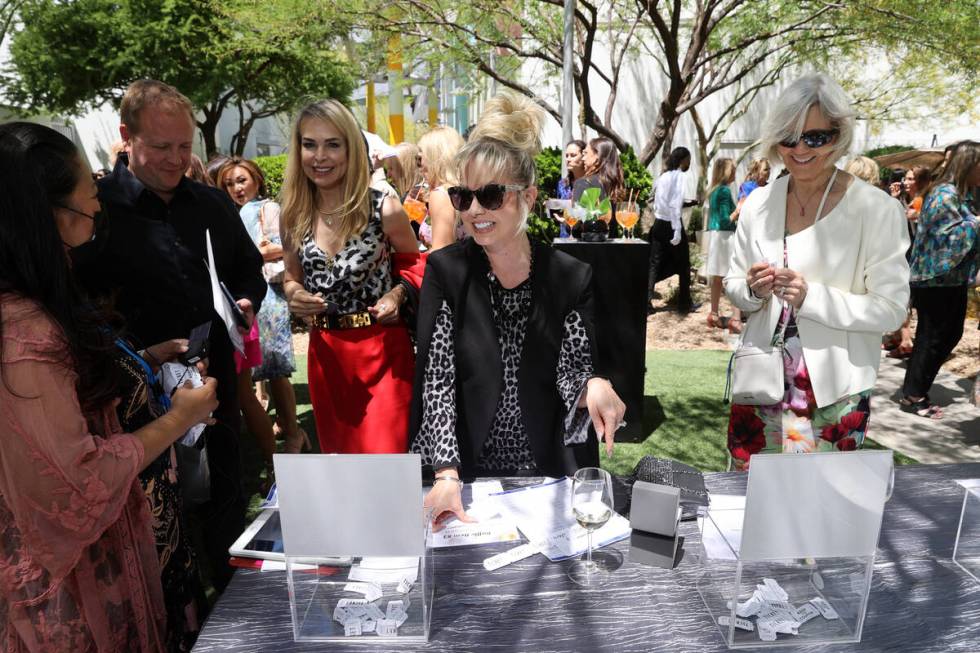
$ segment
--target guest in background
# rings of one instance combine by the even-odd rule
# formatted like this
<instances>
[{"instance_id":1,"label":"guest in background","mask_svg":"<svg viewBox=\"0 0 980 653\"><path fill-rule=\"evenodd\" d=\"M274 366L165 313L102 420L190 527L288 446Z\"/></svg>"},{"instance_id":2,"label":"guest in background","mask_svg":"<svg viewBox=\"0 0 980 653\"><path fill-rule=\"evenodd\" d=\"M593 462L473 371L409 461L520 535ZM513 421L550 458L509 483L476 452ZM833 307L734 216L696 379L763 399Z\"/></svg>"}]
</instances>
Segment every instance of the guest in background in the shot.
<instances>
[{"instance_id":1,"label":"guest in background","mask_svg":"<svg viewBox=\"0 0 980 653\"><path fill-rule=\"evenodd\" d=\"M873 186L878 186L880 182L880 170L878 164L871 158L864 156L857 156L848 161L844 167L844 171Z\"/></svg>"},{"instance_id":2,"label":"guest in background","mask_svg":"<svg viewBox=\"0 0 980 653\"><path fill-rule=\"evenodd\" d=\"M194 181L207 185L209 185L209 180L207 172L201 159L197 155L192 153L191 155L190 164L185 173L186 176Z\"/></svg>"},{"instance_id":3,"label":"guest in background","mask_svg":"<svg viewBox=\"0 0 980 653\"><path fill-rule=\"evenodd\" d=\"M732 251L732 240L736 226L736 207L730 186L734 182L736 169L734 161L729 158L719 158L713 163L709 202L708 231L710 238L708 253L707 272L710 288L710 311L707 318L708 327L728 328L731 333L740 333L742 327L738 308L734 308L732 318L722 318L718 313L721 293L722 279L727 275Z\"/></svg>"},{"instance_id":4,"label":"guest in background","mask_svg":"<svg viewBox=\"0 0 980 653\"><path fill-rule=\"evenodd\" d=\"M587 145L583 140L573 140L566 145L564 156L567 173L565 177L560 178L556 190L556 199L570 200L573 198L573 189L575 180L585 177L584 155ZM563 221L560 226L559 237L565 238L571 236L571 231Z\"/></svg>"},{"instance_id":5,"label":"guest in background","mask_svg":"<svg viewBox=\"0 0 980 653\"><path fill-rule=\"evenodd\" d=\"M425 501L439 525L452 515L469 522L460 499L460 475L570 474L580 465L598 465L598 443L587 433L591 423L611 454L614 433L621 425L625 407L607 380L595 375L591 266L546 245L532 245L526 233L527 216L536 198L534 155L539 151L543 111L527 98L506 93L491 99L456 162L460 183L448 191L472 237L430 255L423 285L419 324L419 356L412 410L411 447L435 472L436 482Z\"/></svg>"},{"instance_id":6,"label":"guest in background","mask_svg":"<svg viewBox=\"0 0 980 653\"><path fill-rule=\"evenodd\" d=\"M454 242L465 235L457 223L457 216L445 190L456 182L453 167L453 161L456 154L464 144L462 137L451 127L439 126L424 134L417 142L421 153L420 168L427 190L428 219L420 227L419 236L431 252Z\"/></svg>"},{"instance_id":7,"label":"guest in background","mask_svg":"<svg viewBox=\"0 0 980 653\"><path fill-rule=\"evenodd\" d=\"M337 100L325 100L309 104L299 112L293 129L282 193L281 225L285 266L284 288L291 312L312 322L308 360L309 389L322 453L401 453L407 450L407 427L414 359L408 332L398 314L409 293L399 277L404 275L392 259L418 262L417 240L396 200L370 187L366 145L353 115Z\"/></svg>"},{"instance_id":8,"label":"guest in background","mask_svg":"<svg viewBox=\"0 0 980 653\"><path fill-rule=\"evenodd\" d=\"M396 145L389 154L382 161L385 172L389 181L396 190L402 203L408 197L414 197L422 181L422 177L419 164L421 153L419 147L413 143L403 142Z\"/></svg>"},{"instance_id":9,"label":"guest in background","mask_svg":"<svg viewBox=\"0 0 980 653\"><path fill-rule=\"evenodd\" d=\"M980 263L979 219L972 211L968 200L970 192L980 184L980 143L967 142L956 148L935 186L928 190L918 219L911 260L912 304L918 316L916 337L903 384L902 410L935 419L942 417L942 410L930 402L928 393L942 364L962 337L968 290L974 283Z\"/></svg>"},{"instance_id":10,"label":"guest in background","mask_svg":"<svg viewBox=\"0 0 980 653\"><path fill-rule=\"evenodd\" d=\"M182 524L172 444L195 424L207 421L217 405L215 379L205 379L203 388L178 388L165 415L164 398L148 370L152 361L166 361L186 350L186 341L168 341L137 353L132 343L117 337L118 316L101 311L82 292L72 274L76 262L98 255L105 236L101 208L88 164L67 137L39 124L14 122L0 126L0 474L0 631L5 651L118 651L154 653L190 650L199 627L197 611L200 588Z\"/></svg>"},{"instance_id":11,"label":"guest in background","mask_svg":"<svg viewBox=\"0 0 980 653\"><path fill-rule=\"evenodd\" d=\"M565 177L560 178L556 190L556 197L559 199L572 199L574 182L578 179L583 178L586 174L586 167L584 161L584 156L587 146L585 142L581 140L573 140L567 144L564 152L564 156L567 172Z\"/></svg>"},{"instance_id":12,"label":"guest in background","mask_svg":"<svg viewBox=\"0 0 980 653\"><path fill-rule=\"evenodd\" d=\"M854 450L863 444L870 416L870 396L878 373L881 333L898 327L905 317L908 297L908 266L904 256L908 241L901 205L875 188L836 168L835 162L848 151L854 132L854 111L846 94L834 80L821 73L798 78L780 94L762 128L762 149L770 158L781 160L790 174L751 194L743 204L725 287L730 300L748 316L744 336L745 342L782 347L785 391L782 400L772 405L732 404L727 443L735 468L747 469L754 453L798 453Z\"/></svg>"},{"instance_id":13,"label":"guest in background","mask_svg":"<svg viewBox=\"0 0 980 653\"><path fill-rule=\"evenodd\" d=\"M299 453L307 439L297 423L295 394L290 378L295 369L289 311L283 288L284 267L279 225L280 205L267 199L264 175L255 161L231 156L219 170L217 177L236 205L244 225L263 258L263 276L269 286L255 323L263 356L256 366L240 370L238 378L238 396L248 428L256 436L266 466L267 484L273 477L272 455L275 451L275 435L272 423L255 394L253 383L266 382L277 414L276 423L285 438L285 452Z\"/></svg>"},{"instance_id":14,"label":"guest in background","mask_svg":"<svg viewBox=\"0 0 980 653\"><path fill-rule=\"evenodd\" d=\"M740 185L737 200L740 203L754 191L758 188L766 186L769 180L771 172L771 166L769 161L765 159L754 159L751 164L745 181ZM788 173L788 170L783 171Z\"/></svg>"},{"instance_id":15,"label":"guest in background","mask_svg":"<svg viewBox=\"0 0 980 653\"><path fill-rule=\"evenodd\" d=\"M928 166L914 166L906 172L903 181L903 188L907 202L906 216L910 224L910 229L914 234L916 221L922 208L925 192L929 189L932 179L932 172Z\"/></svg>"},{"instance_id":16,"label":"guest in background","mask_svg":"<svg viewBox=\"0 0 980 653\"><path fill-rule=\"evenodd\" d=\"M225 155L217 155L209 160L206 165L206 171L207 181L202 183L206 185L214 187L218 187L218 172L224 164L228 161L229 157Z\"/></svg>"},{"instance_id":17,"label":"guest in background","mask_svg":"<svg viewBox=\"0 0 980 653\"><path fill-rule=\"evenodd\" d=\"M690 257L687 237L682 220L682 209L693 204L684 200L684 173L690 168L691 156L687 148L677 147L670 154L666 162L666 171L657 178L654 188L654 207L655 219L649 234L651 249L648 288L648 304L654 297L656 283L676 274L679 278L678 311L684 313L694 310L690 289Z\"/></svg>"}]
</instances>

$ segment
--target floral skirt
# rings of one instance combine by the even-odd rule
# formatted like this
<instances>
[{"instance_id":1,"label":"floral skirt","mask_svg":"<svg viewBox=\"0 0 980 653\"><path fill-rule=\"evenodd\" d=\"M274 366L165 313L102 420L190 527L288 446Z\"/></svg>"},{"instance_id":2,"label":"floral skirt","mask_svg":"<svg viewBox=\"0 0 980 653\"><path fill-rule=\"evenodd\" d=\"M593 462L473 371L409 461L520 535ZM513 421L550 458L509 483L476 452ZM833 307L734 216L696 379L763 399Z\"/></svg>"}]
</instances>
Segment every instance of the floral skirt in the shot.
<instances>
[{"instance_id":1,"label":"floral skirt","mask_svg":"<svg viewBox=\"0 0 980 653\"><path fill-rule=\"evenodd\" d=\"M845 397L830 405L818 408L813 394L808 371L803 356L802 344L792 321L788 327L784 348L785 395L780 403L765 406L733 404L731 408L728 436L728 448L732 457L734 470L748 470L750 456L756 453L808 453L822 451L845 451L861 448L869 422L871 389Z\"/></svg>"}]
</instances>

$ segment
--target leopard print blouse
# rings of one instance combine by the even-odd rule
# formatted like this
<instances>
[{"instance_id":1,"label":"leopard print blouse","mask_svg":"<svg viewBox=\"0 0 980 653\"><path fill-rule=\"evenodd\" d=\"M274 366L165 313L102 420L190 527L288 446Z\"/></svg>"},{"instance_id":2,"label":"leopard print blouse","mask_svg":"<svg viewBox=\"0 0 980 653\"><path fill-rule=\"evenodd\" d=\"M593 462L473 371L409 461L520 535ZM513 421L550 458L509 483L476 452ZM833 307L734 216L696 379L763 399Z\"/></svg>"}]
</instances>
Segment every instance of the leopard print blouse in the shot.
<instances>
[{"instance_id":1,"label":"leopard print blouse","mask_svg":"<svg viewBox=\"0 0 980 653\"><path fill-rule=\"evenodd\" d=\"M489 278L493 320L496 326L503 366L504 383L492 426L479 458L478 466L485 472L503 472L534 471L536 467L520 407L518 392L518 375L531 300L531 278L513 289L505 289L490 271ZM413 445L413 451L422 455L422 462L436 468L460 464L460 456L456 433L454 331L452 310L444 300L436 318L423 383L423 415L421 427ZM576 310L566 316L562 343L557 368L557 388L567 412L565 422L565 444L585 442L590 422L587 410L576 407L588 380L593 374L590 345L583 321Z\"/></svg>"},{"instance_id":2,"label":"leopard print blouse","mask_svg":"<svg viewBox=\"0 0 980 653\"><path fill-rule=\"evenodd\" d=\"M379 191L371 189L372 201L372 211L364 231L349 238L337 255L331 258L317 245L312 234L308 235L299 251L299 256L304 272L304 288L315 295L319 291L327 301L337 302L340 314L364 311L375 303L392 288L389 239L383 232L381 207L385 196Z\"/></svg>"}]
</instances>

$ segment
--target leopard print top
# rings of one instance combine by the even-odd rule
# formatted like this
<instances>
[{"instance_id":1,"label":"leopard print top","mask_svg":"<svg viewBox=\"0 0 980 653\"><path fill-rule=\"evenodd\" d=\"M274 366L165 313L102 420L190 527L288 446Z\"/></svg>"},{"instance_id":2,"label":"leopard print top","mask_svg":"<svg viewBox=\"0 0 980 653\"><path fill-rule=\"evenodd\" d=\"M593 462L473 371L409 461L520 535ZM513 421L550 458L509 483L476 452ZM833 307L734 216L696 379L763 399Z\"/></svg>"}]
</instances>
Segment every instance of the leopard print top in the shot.
<instances>
[{"instance_id":1,"label":"leopard print top","mask_svg":"<svg viewBox=\"0 0 980 653\"><path fill-rule=\"evenodd\" d=\"M491 271L489 277L493 320L496 326L503 366L504 383L494 420L480 456L478 466L485 472L513 472L536 469L518 398L518 376L531 299L531 278L513 289L504 289ZM422 455L422 462L436 468L460 464L460 458L456 429L454 331L452 310L445 301L437 314L423 381L423 420L412 450ZM576 310L566 316L562 343L557 368L557 389L567 412L565 423L565 444L585 442L590 421L587 410L576 407L588 380L593 374L590 345L583 322Z\"/></svg>"},{"instance_id":2,"label":"leopard print top","mask_svg":"<svg viewBox=\"0 0 980 653\"><path fill-rule=\"evenodd\" d=\"M383 230L381 210L384 194L371 188L372 202L372 211L365 229L358 235L351 236L336 256L331 258L317 245L312 234L306 237L298 254L304 271L304 286L307 291L314 294L320 292L326 300L336 302L340 313L360 312L373 305L392 288L389 241Z\"/></svg>"}]
</instances>

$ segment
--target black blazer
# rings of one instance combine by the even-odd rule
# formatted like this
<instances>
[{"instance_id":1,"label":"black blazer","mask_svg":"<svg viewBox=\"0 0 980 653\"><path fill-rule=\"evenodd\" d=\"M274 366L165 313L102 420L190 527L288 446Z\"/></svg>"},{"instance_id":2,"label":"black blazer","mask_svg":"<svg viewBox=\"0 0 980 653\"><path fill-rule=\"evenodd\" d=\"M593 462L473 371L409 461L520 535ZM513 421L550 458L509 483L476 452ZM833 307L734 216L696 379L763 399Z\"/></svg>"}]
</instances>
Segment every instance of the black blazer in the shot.
<instances>
[{"instance_id":1,"label":"black blazer","mask_svg":"<svg viewBox=\"0 0 980 653\"><path fill-rule=\"evenodd\" d=\"M468 238L429 255L422 288L418 324L418 353L410 425L410 441L414 442L421 425L424 378L435 320L443 301L447 302L453 314L456 375L456 430L461 459L461 475L472 476L493 422L503 387L503 367L497 333L492 318L487 261L476 242ZM564 446L564 419L566 411L557 389L557 367L566 315L573 310L579 311L587 332L596 374L601 376L595 348L591 266L546 245L535 244L532 276L532 296L518 379L520 407L539 472L553 476L569 474L580 466L598 466L598 444L593 431L585 445Z\"/></svg>"}]
</instances>

